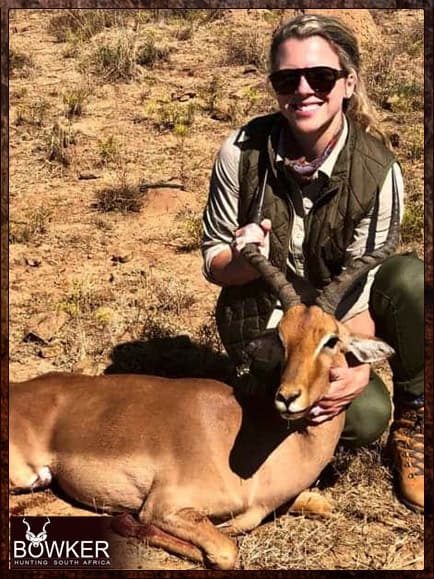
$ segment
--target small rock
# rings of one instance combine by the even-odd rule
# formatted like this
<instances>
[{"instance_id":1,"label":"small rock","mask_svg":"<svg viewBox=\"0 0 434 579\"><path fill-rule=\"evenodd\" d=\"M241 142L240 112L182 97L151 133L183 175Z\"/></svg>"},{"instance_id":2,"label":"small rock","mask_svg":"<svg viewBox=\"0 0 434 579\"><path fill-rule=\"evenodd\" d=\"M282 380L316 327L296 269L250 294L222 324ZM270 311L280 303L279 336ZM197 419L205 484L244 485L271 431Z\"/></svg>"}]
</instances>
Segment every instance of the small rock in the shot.
<instances>
[{"instance_id":1,"label":"small rock","mask_svg":"<svg viewBox=\"0 0 434 579\"><path fill-rule=\"evenodd\" d=\"M38 356L45 359L51 359L56 358L62 354L63 353L63 349L61 345L62 344L53 344L42 348L38 351Z\"/></svg>"},{"instance_id":2,"label":"small rock","mask_svg":"<svg viewBox=\"0 0 434 579\"><path fill-rule=\"evenodd\" d=\"M248 74L255 73L257 72L257 68L255 66L251 65L250 66L246 66L243 71L243 74Z\"/></svg>"},{"instance_id":3,"label":"small rock","mask_svg":"<svg viewBox=\"0 0 434 579\"><path fill-rule=\"evenodd\" d=\"M97 179L100 178L92 173L80 173L78 177L79 180L90 180Z\"/></svg>"},{"instance_id":4,"label":"small rock","mask_svg":"<svg viewBox=\"0 0 434 579\"><path fill-rule=\"evenodd\" d=\"M41 259L33 257L24 257L24 260L25 264L31 267L38 267L41 265L42 261Z\"/></svg>"},{"instance_id":5,"label":"small rock","mask_svg":"<svg viewBox=\"0 0 434 579\"><path fill-rule=\"evenodd\" d=\"M132 253L130 252L118 252L113 254L111 259L113 263L125 263L129 262L132 258Z\"/></svg>"},{"instance_id":6,"label":"small rock","mask_svg":"<svg viewBox=\"0 0 434 579\"><path fill-rule=\"evenodd\" d=\"M230 116L228 112L221 110L217 110L211 114L210 117L211 119L224 122L230 120Z\"/></svg>"},{"instance_id":7,"label":"small rock","mask_svg":"<svg viewBox=\"0 0 434 579\"><path fill-rule=\"evenodd\" d=\"M184 102L189 100L192 98L196 97L196 92L192 91L190 91L185 93L184 93L177 97L177 100L181 102Z\"/></svg>"},{"instance_id":8,"label":"small rock","mask_svg":"<svg viewBox=\"0 0 434 579\"><path fill-rule=\"evenodd\" d=\"M49 343L54 338L58 332L67 321L69 316L64 312L59 312L55 313L51 312L46 312L44 313L38 314L32 317L25 331L24 340L25 342L33 341L45 344Z\"/></svg>"}]
</instances>

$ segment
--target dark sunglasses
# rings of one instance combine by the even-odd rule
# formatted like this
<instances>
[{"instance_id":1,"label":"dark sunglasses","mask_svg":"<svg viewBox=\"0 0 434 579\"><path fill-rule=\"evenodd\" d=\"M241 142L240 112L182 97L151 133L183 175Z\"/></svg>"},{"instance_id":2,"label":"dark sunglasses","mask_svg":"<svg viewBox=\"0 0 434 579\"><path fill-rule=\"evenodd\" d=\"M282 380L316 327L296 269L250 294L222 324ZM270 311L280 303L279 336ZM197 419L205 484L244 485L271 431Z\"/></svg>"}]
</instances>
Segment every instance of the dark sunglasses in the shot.
<instances>
[{"instance_id":1,"label":"dark sunglasses","mask_svg":"<svg viewBox=\"0 0 434 579\"><path fill-rule=\"evenodd\" d=\"M300 82L301 76L304 76L309 85L315 92L327 94L333 89L337 80L348 76L347 72L343 70L338 70L328 67L321 66L317 67L292 69L281 69L269 75L270 81L274 90L277 94L293 94L297 89Z\"/></svg>"}]
</instances>

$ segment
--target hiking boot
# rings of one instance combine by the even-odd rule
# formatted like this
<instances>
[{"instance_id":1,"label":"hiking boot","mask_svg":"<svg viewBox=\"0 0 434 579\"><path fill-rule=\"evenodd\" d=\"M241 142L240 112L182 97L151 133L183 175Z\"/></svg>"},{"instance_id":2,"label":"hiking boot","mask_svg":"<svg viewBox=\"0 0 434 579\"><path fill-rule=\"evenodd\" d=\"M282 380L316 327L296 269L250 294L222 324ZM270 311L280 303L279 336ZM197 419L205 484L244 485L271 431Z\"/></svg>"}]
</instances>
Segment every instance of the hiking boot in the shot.
<instances>
[{"instance_id":1,"label":"hiking boot","mask_svg":"<svg viewBox=\"0 0 434 579\"><path fill-rule=\"evenodd\" d=\"M417 512L424 512L424 406L410 405L402 405L396 404L394 420L392 424L388 443L393 460L397 478L397 485L402 502L411 509Z\"/></svg>"}]
</instances>

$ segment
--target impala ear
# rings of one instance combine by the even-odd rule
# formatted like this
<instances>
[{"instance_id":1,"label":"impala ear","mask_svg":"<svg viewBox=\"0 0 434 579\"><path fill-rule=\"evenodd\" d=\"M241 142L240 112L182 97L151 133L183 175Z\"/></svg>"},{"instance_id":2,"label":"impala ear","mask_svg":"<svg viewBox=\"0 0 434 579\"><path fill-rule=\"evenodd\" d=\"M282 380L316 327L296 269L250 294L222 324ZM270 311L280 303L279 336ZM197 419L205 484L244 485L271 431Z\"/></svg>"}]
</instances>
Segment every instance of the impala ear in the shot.
<instances>
[{"instance_id":1,"label":"impala ear","mask_svg":"<svg viewBox=\"0 0 434 579\"><path fill-rule=\"evenodd\" d=\"M272 330L267 330L248 344L245 349L245 354L250 361L261 366L269 368L275 368L281 364L284 358L284 348L277 329L270 329Z\"/></svg>"},{"instance_id":2,"label":"impala ear","mask_svg":"<svg viewBox=\"0 0 434 579\"><path fill-rule=\"evenodd\" d=\"M353 354L357 360L363 363L370 363L380 361L389 358L395 353L394 349L381 339L375 338L370 338L354 335L350 335L348 342L344 342L343 351Z\"/></svg>"}]
</instances>

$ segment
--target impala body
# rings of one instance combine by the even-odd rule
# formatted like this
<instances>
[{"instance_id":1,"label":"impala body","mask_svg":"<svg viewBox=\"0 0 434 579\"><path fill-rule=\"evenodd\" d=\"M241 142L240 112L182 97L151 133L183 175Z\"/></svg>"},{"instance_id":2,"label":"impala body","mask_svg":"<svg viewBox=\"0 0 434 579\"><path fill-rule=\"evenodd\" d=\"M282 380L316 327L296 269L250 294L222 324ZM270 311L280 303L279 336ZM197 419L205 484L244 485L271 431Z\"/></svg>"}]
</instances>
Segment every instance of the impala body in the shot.
<instances>
[{"instance_id":1,"label":"impala body","mask_svg":"<svg viewBox=\"0 0 434 579\"><path fill-rule=\"evenodd\" d=\"M10 387L10 484L12 492L45 488L54 479L69 497L90 507L114 513L130 513L138 516L142 530L155 544L223 569L233 568L238 550L226 534L252 530L271 512L294 499L314 482L333 456L344 422L344 413L321 425L309 426L304 419L311 406L327 391L329 368L338 362L343 350L353 351L353 341L360 349L360 338L352 337L334 318L315 306L310 308L300 305L288 309L279 327L283 347L282 380L274 398L238 400L230 386L217 381L198 379L170 379L152 376L130 375L91 376L51 373ZM373 339L362 340L370 356L383 358L391 352L383 342ZM221 532L212 522L226 523Z\"/></svg>"}]
</instances>

